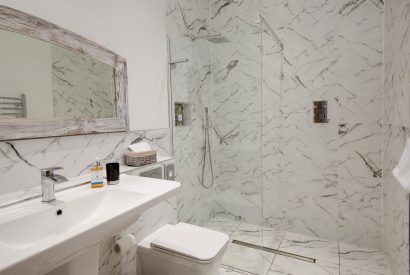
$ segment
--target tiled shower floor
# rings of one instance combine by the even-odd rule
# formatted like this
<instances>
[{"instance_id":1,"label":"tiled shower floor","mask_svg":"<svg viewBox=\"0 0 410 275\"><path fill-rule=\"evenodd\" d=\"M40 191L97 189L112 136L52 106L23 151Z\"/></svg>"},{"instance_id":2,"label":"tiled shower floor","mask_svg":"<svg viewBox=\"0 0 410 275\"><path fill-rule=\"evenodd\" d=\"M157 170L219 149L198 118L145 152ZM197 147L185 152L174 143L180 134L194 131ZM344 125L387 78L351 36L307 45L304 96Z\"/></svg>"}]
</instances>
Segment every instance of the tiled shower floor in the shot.
<instances>
[{"instance_id":1,"label":"tiled shower floor","mask_svg":"<svg viewBox=\"0 0 410 275\"><path fill-rule=\"evenodd\" d=\"M312 263L284 256L278 255L231 243L230 243L222 261L223 266L218 275L239 275L243 274L274 275L280 274L297 275L391 275L386 262L384 254L382 251L345 244L334 241L326 240L284 231L275 230L271 228L263 228L263 245L275 249L316 259L316 263ZM233 239L253 244L262 245L262 228L263 227L232 220L223 216L218 216L211 219L205 226L205 227L226 233Z\"/></svg>"}]
</instances>

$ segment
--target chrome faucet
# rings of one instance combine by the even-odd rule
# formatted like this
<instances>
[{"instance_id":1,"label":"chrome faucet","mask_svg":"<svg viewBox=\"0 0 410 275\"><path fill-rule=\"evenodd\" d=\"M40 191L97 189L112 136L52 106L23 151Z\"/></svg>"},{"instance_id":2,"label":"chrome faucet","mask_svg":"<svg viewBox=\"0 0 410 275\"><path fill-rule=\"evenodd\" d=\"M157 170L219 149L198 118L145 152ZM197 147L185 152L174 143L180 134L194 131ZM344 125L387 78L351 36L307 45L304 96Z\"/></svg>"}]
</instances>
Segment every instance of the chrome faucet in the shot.
<instances>
[{"instance_id":1,"label":"chrome faucet","mask_svg":"<svg viewBox=\"0 0 410 275\"><path fill-rule=\"evenodd\" d=\"M68 181L67 178L57 174L54 174L54 171L64 169L61 167L51 167L53 168L49 168L41 169L41 182L42 198L42 202L50 202L55 200L55 184L63 183L64 182Z\"/></svg>"}]
</instances>

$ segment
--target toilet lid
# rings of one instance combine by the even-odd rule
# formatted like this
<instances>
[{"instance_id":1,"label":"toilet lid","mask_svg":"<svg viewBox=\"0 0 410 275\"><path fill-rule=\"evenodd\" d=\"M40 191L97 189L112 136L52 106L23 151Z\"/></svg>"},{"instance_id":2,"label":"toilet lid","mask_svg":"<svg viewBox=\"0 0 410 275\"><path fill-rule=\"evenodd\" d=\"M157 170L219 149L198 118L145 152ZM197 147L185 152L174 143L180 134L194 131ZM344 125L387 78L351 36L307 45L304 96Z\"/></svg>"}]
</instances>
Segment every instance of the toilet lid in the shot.
<instances>
[{"instance_id":1,"label":"toilet lid","mask_svg":"<svg viewBox=\"0 0 410 275\"><path fill-rule=\"evenodd\" d=\"M178 223L177 225L171 226L157 238L151 241L151 247L155 249L161 250L189 258L199 262L209 262L219 255L230 239L226 234L212 230L184 223Z\"/></svg>"}]
</instances>

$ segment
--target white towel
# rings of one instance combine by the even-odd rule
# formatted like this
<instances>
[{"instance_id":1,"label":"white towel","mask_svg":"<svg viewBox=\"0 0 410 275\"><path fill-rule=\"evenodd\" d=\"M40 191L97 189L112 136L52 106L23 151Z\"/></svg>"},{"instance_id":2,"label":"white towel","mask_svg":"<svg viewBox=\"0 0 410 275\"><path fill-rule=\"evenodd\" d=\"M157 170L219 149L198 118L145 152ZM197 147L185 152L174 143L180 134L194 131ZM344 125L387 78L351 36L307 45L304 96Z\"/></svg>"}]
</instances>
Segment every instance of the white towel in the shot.
<instances>
[{"instance_id":1,"label":"white towel","mask_svg":"<svg viewBox=\"0 0 410 275\"><path fill-rule=\"evenodd\" d=\"M393 171L393 175L407 192L410 193L410 139L408 139L405 147L399 162Z\"/></svg>"},{"instance_id":2,"label":"white towel","mask_svg":"<svg viewBox=\"0 0 410 275\"><path fill-rule=\"evenodd\" d=\"M128 146L128 148L130 151L137 152L142 152L151 151L152 149L150 145L148 143L144 142L140 142Z\"/></svg>"}]
</instances>

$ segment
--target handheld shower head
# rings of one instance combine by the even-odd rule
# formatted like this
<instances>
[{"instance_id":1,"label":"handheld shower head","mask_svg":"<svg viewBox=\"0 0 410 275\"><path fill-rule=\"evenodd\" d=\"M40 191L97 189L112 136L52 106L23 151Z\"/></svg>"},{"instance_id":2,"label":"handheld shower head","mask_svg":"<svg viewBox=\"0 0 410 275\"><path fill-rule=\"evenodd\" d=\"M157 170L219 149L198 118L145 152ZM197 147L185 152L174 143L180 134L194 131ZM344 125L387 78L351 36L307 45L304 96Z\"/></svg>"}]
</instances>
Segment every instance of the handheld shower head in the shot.
<instances>
[{"instance_id":1,"label":"handheld shower head","mask_svg":"<svg viewBox=\"0 0 410 275\"><path fill-rule=\"evenodd\" d=\"M204 128L207 129L210 127L209 118L209 114L208 107L205 107L205 123Z\"/></svg>"},{"instance_id":2,"label":"handheld shower head","mask_svg":"<svg viewBox=\"0 0 410 275\"><path fill-rule=\"evenodd\" d=\"M209 116L208 107L205 107L205 122L203 126L204 131L204 145L202 148L202 171L200 179L199 177L200 183L204 188L209 189L214 185L214 175L213 166L212 153L210 145L211 145L209 133L210 124L209 121ZM210 177L211 177L209 185L205 184L205 170L206 162L207 158L206 157L208 154L210 173Z\"/></svg>"}]
</instances>

